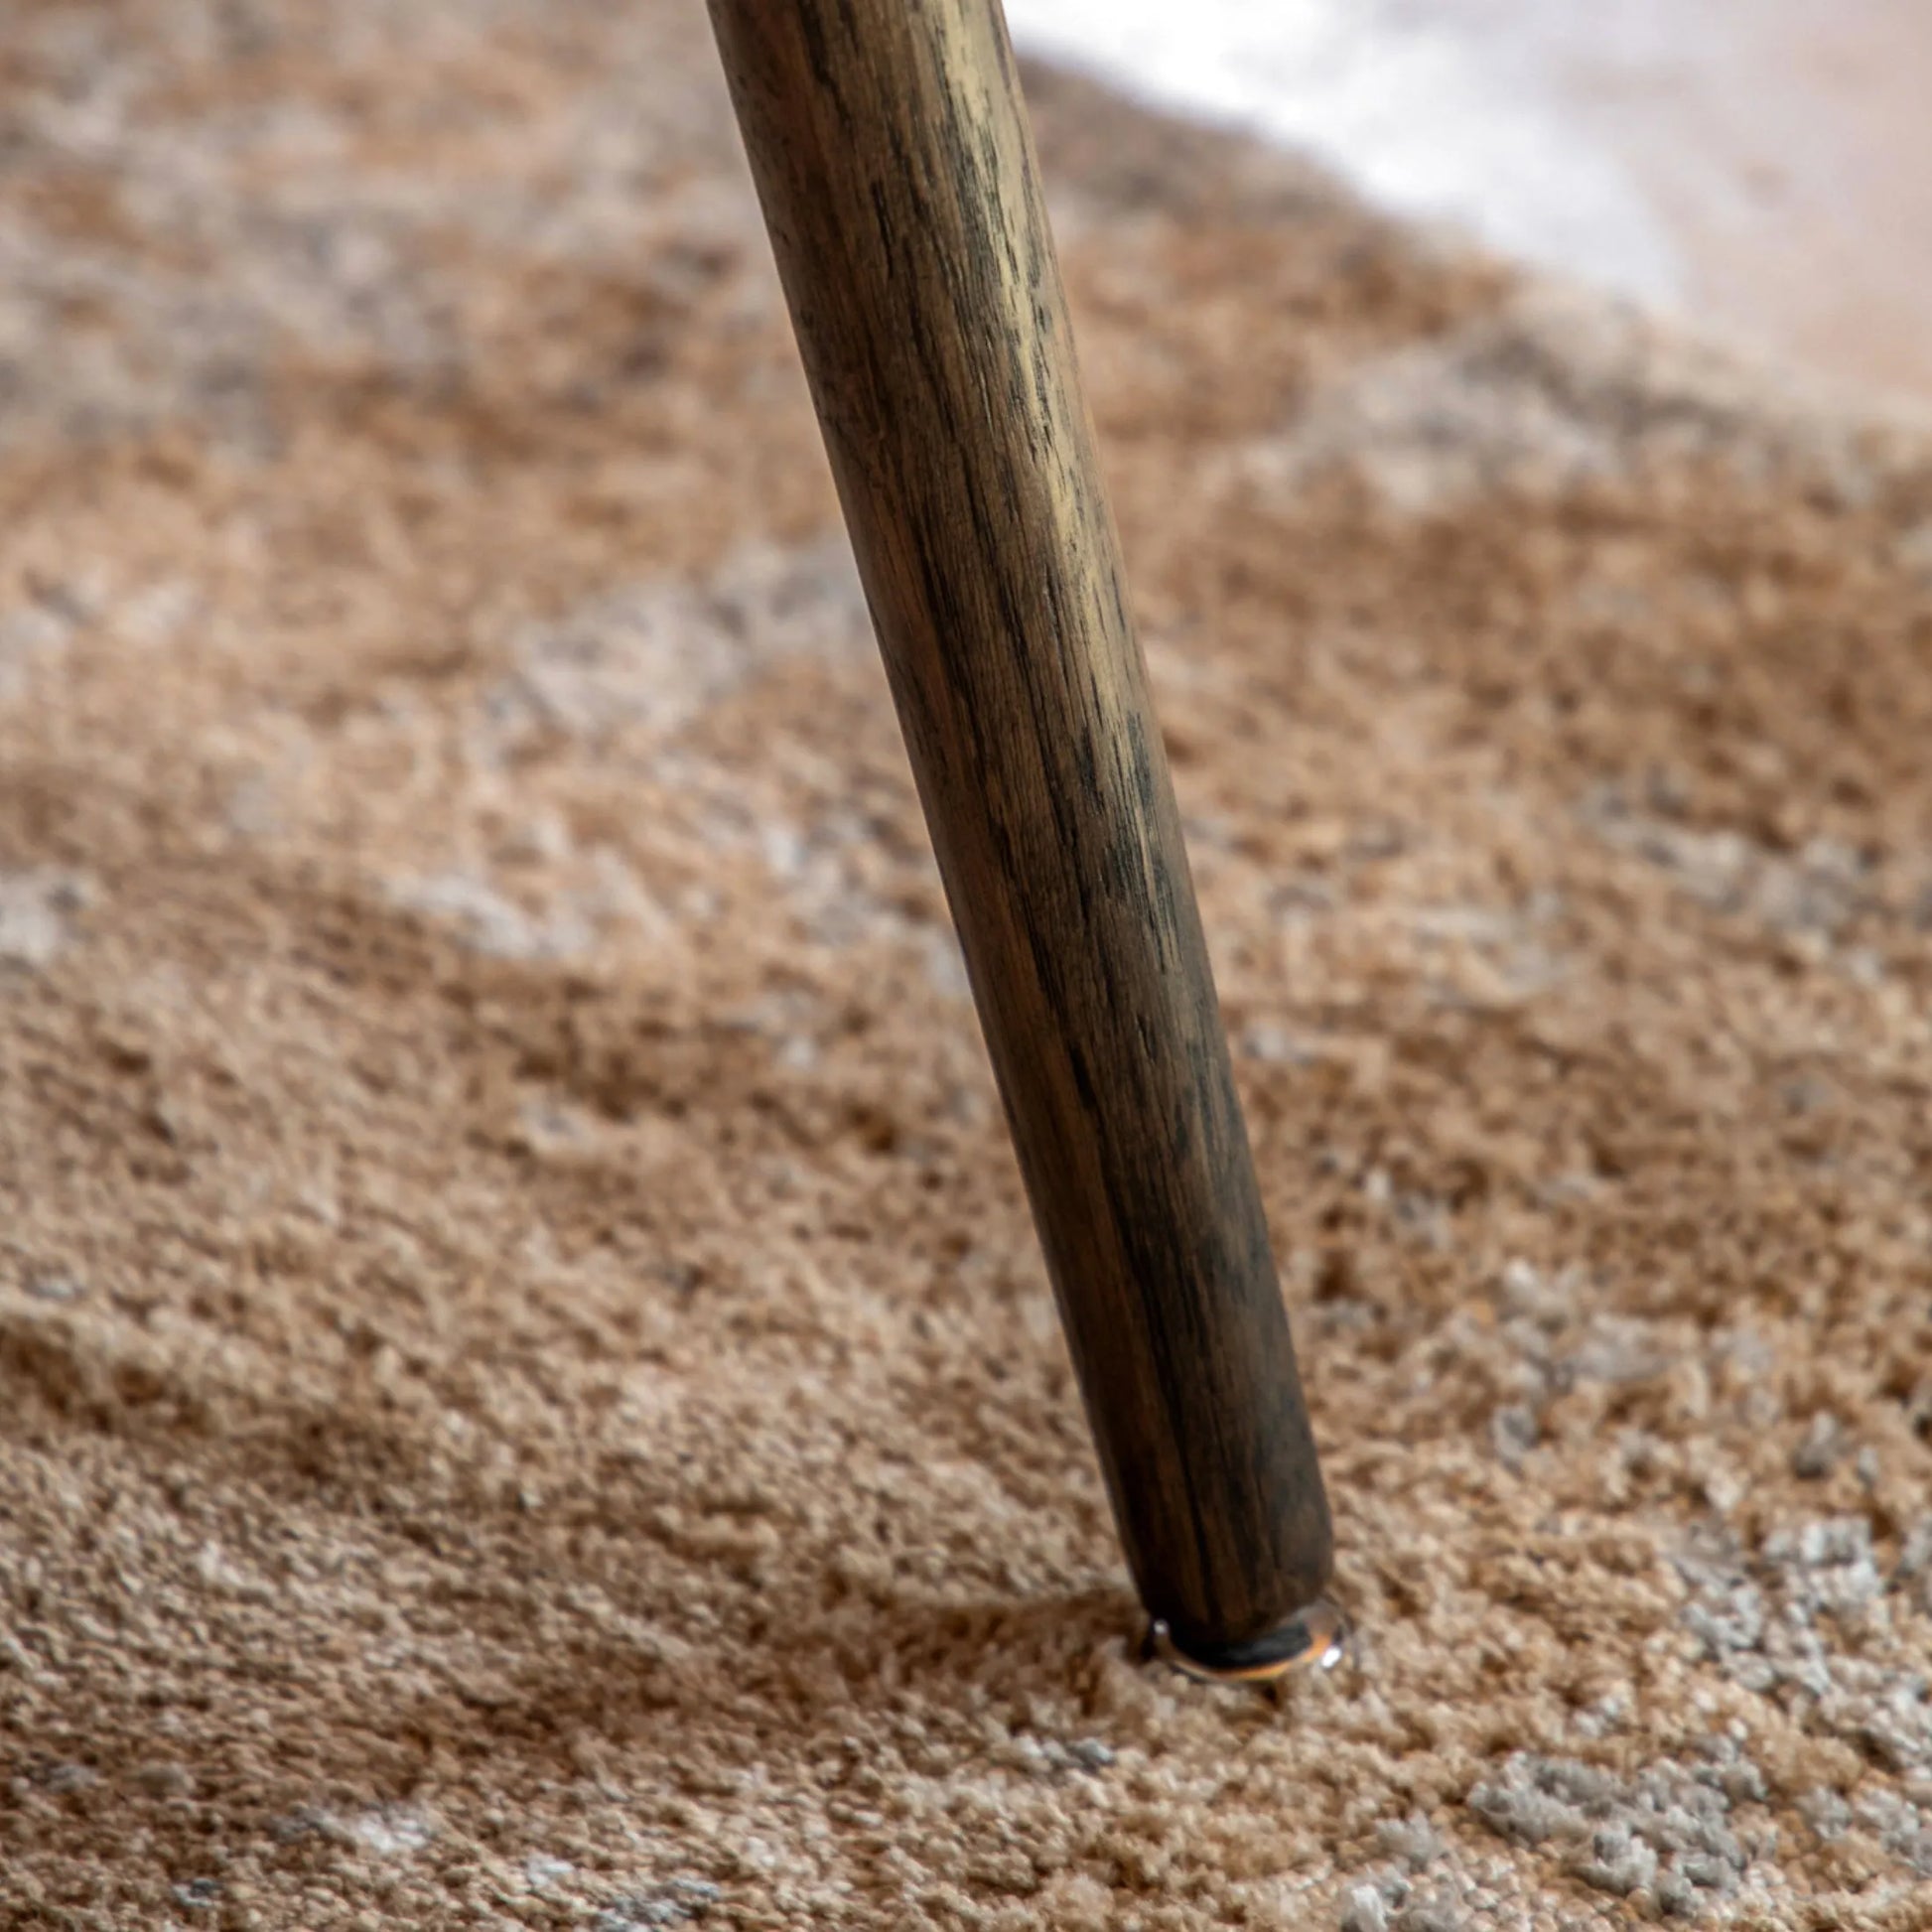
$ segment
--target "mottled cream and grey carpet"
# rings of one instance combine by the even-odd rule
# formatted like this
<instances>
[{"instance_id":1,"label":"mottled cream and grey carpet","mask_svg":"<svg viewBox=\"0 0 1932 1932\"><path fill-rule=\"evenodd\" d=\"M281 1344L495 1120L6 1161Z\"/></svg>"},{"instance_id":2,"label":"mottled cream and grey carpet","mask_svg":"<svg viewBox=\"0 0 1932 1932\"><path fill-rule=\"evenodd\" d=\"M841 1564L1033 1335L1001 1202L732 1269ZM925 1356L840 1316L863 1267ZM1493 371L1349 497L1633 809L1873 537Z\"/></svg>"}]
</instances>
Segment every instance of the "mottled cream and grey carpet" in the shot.
<instances>
[{"instance_id":1,"label":"mottled cream and grey carpet","mask_svg":"<svg viewBox=\"0 0 1932 1932\"><path fill-rule=\"evenodd\" d=\"M0 1923L35 1926L1527 1928L1670 1915L1723 1927L1925 1926L1932 1865L1932 444L1375 220L1295 162L1032 76L1080 338L1334 1498L1356 1658L1281 1702L1196 1688L1136 1660L1137 1624L766 255L695 0L20 4L0 31Z\"/></svg>"}]
</instances>

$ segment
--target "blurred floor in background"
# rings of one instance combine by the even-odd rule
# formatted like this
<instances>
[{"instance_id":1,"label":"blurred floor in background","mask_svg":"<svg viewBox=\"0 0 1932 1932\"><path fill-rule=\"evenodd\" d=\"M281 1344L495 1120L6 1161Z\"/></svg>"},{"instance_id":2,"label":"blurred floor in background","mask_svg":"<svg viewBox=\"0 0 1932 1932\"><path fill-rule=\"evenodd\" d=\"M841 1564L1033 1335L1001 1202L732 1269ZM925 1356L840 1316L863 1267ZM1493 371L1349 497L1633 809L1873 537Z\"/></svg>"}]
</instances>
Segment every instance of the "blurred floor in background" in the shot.
<instances>
[{"instance_id":1,"label":"blurred floor in background","mask_svg":"<svg viewBox=\"0 0 1932 1932\"><path fill-rule=\"evenodd\" d=\"M1462 225L1506 251L1682 312L1708 328L1863 385L1932 393L1932 14L1917 0L1626 0L1614 7L1582 7L1569 0L1008 0L1016 35L1033 50L1084 63L1162 101L1248 124L1315 152L1387 207Z\"/></svg>"}]
</instances>

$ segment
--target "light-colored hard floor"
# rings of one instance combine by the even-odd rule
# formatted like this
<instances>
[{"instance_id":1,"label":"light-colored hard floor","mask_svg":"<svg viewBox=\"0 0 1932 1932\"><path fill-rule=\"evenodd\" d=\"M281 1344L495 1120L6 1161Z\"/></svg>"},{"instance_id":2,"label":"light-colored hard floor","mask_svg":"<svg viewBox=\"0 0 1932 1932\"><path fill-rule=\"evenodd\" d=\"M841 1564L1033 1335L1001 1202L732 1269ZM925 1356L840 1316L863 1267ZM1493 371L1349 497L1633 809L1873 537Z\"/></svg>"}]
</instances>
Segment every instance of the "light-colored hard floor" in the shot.
<instances>
[{"instance_id":1,"label":"light-colored hard floor","mask_svg":"<svg viewBox=\"0 0 1932 1932\"><path fill-rule=\"evenodd\" d=\"M1211 0L1179 9L1163 0L1010 0L1017 32L1042 49L1094 65L1134 88L1195 111L1226 115L1319 154L1388 207L1461 224L1506 251L1651 300L1714 330L1858 383L1932 392L1932 12L1914 0L1624 0L1611 7L1539 0Z\"/></svg>"}]
</instances>

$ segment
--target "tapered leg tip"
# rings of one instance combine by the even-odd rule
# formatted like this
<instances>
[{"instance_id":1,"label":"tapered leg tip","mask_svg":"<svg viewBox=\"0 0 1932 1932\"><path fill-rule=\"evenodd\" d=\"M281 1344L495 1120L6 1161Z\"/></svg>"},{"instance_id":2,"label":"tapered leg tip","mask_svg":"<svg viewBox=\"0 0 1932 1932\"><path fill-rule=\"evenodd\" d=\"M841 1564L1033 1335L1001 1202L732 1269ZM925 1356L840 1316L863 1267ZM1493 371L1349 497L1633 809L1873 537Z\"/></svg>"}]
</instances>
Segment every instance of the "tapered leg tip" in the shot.
<instances>
[{"instance_id":1,"label":"tapered leg tip","mask_svg":"<svg viewBox=\"0 0 1932 1932\"><path fill-rule=\"evenodd\" d=\"M1331 1598L1323 1596L1263 1636L1224 1645L1181 1647L1166 1623L1156 1618L1150 1627L1147 1651L1191 1678L1217 1684L1269 1684L1299 1670L1330 1670L1347 1652L1348 1626L1345 1614Z\"/></svg>"}]
</instances>

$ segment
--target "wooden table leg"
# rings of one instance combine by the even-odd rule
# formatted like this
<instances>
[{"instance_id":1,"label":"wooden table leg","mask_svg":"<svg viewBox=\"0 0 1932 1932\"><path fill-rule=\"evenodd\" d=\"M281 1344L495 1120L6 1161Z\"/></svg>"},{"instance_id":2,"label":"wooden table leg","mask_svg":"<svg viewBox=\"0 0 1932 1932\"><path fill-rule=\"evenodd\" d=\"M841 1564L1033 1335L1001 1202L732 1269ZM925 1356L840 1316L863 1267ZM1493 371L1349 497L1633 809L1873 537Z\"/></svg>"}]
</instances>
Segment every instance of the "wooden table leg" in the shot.
<instances>
[{"instance_id":1,"label":"wooden table leg","mask_svg":"<svg viewBox=\"0 0 1932 1932\"><path fill-rule=\"evenodd\" d=\"M1249 1677L1328 1651L1329 1519L1222 1028L1162 741L1153 715L1007 32L998 0L711 0L712 17L941 871L1129 1561L1146 1606L1183 1661Z\"/></svg>"}]
</instances>

